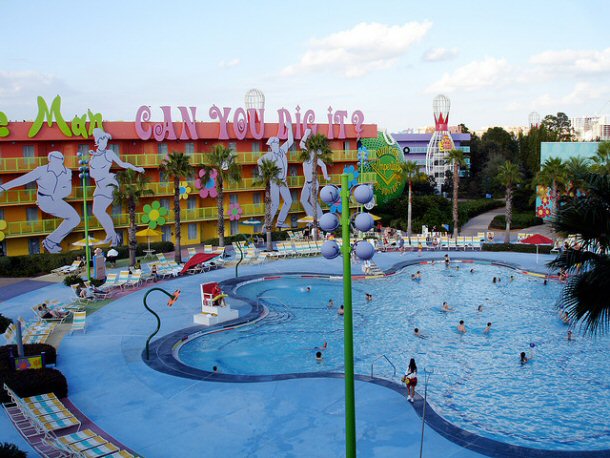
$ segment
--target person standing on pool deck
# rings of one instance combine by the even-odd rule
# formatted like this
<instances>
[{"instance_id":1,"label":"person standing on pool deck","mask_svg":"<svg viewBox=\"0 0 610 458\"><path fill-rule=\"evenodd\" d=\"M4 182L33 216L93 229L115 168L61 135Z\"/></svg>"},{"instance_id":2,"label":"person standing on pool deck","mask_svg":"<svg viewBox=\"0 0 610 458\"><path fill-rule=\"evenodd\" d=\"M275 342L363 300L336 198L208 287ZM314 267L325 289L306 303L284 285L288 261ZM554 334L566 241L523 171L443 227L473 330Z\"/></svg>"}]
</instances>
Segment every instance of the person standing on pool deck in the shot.
<instances>
[{"instance_id":1,"label":"person standing on pool deck","mask_svg":"<svg viewBox=\"0 0 610 458\"><path fill-rule=\"evenodd\" d=\"M415 388L417 384L417 367L414 358L411 358L407 369L402 379L402 381L406 384L407 392L407 400L413 403L414 401Z\"/></svg>"}]
</instances>

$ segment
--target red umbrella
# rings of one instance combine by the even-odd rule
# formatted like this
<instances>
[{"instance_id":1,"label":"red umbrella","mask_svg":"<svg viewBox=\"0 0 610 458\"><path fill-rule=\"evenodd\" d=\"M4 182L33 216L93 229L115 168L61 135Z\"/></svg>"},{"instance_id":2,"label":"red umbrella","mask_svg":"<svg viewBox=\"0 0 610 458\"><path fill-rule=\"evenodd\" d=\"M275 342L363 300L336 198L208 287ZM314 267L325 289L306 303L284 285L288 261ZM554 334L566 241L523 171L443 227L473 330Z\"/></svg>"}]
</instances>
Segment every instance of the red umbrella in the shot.
<instances>
[{"instance_id":1,"label":"red umbrella","mask_svg":"<svg viewBox=\"0 0 610 458\"><path fill-rule=\"evenodd\" d=\"M520 243L536 245L536 263L538 263L538 245L553 245L553 240L547 237L540 234L535 234L521 240Z\"/></svg>"}]
</instances>

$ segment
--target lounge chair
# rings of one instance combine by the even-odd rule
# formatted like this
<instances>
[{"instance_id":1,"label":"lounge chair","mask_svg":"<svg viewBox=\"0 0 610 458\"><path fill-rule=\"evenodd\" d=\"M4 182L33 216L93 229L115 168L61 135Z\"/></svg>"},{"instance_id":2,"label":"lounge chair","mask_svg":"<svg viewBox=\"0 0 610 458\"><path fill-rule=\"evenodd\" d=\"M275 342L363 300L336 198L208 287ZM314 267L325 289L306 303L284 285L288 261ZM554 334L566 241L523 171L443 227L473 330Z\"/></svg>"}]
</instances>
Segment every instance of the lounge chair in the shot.
<instances>
[{"instance_id":1,"label":"lounge chair","mask_svg":"<svg viewBox=\"0 0 610 458\"><path fill-rule=\"evenodd\" d=\"M188 256L189 260L191 258L196 254L197 254L197 250L193 247L189 247L187 248Z\"/></svg>"},{"instance_id":2,"label":"lounge chair","mask_svg":"<svg viewBox=\"0 0 610 458\"><path fill-rule=\"evenodd\" d=\"M74 312L72 325L71 330L71 334L75 331L81 330L86 333L86 311L76 311L78 312Z\"/></svg>"},{"instance_id":3,"label":"lounge chair","mask_svg":"<svg viewBox=\"0 0 610 458\"><path fill-rule=\"evenodd\" d=\"M141 270L137 270L131 275L129 279L123 286L126 287L134 287L139 286L142 280L141 275L142 277L142 272Z\"/></svg>"},{"instance_id":4,"label":"lounge chair","mask_svg":"<svg viewBox=\"0 0 610 458\"><path fill-rule=\"evenodd\" d=\"M129 278L130 274L128 270L126 271L122 270L124 271L120 271L118 279L115 284L115 287L120 287L122 288L129 280Z\"/></svg>"}]
</instances>

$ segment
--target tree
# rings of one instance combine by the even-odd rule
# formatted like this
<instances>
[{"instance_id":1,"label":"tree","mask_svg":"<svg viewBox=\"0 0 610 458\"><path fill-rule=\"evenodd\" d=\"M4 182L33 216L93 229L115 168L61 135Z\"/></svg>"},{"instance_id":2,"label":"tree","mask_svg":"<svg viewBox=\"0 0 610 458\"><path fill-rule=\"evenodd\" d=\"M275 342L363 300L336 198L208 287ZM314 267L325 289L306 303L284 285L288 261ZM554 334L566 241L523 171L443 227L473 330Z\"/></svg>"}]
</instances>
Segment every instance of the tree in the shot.
<instances>
[{"instance_id":1,"label":"tree","mask_svg":"<svg viewBox=\"0 0 610 458\"><path fill-rule=\"evenodd\" d=\"M332 151L329 146L328 138L322 134L315 134L307 138L298 160L305 162L311 162L312 168L312 191L309 198L309 202L314 210L313 223L313 228L318 229L318 192L319 188L318 175L318 162L320 161L327 165L332 165ZM317 240L317 230L313 230L314 240Z\"/></svg>"},{"instance_id":2,"label":"tree","mask_svg":"<svg viewBox=\"0 0 610 458\"><path fill-rule=\"evenodd\" d=\"M459 171L460 167L465 165L465 160L464 153L460 150L455 149L448 152L445 159L447 164L453 164L453 235L455 239L457 239L458 233L458 200L459 178Z\"/></svg>"},{"instance_id":3,"label":"tree","mask_svg":"<svg viewBox=\"0 0 610 458\"><path fill-rule=\"evenodd\" d=\"M506 225L504 243L510 243L510 228L512 220L512 209L513 187L516 184L522 181L522 175L517 165L509 161L507 161L498 168L497 180L505 187L505 204L506 202L505 213Z\"/></svg>"},{"instance_id":4,"label":"tree","mask_svg":"<svg viewBox=\"0 0 610 458\"><path fill-rule=\"evenodd\" d=\"M224 247L225 243L224 236L225 229L224 222L224 182L238 182L241 178L242 172L241 167L236 161L236 156L232 150L218 143L206 157L205 162L202 166L208 177L212 171L216 171L217 210L218 216L217 227L220 247Z\"/></svg>"},{"instance_id":5,"label":"tree","mask_svg":"<svg viewBox=\"0 0 610 458\"><path fill-rule=\"evenodd\" d=\"M412 185L414 182L423 181L427 176L420 171L420 165L414 161L407 161L401 164L401 177L406 180L408 185L408 204L407 227L407 236L410 237L412 230Z\"/></svg>"},{"instance_id":6,"label":"tree","mask_svg":"<svg viewBox=\"0 0 610 458\"><path fill-rule=\"evenodd\" d=\"M181 228L180 205L180 180L191 178L194 172L193 166L190 163L190 157L181 152L172 152L161 162L161 168L169 177L173 178L174 184L174 209L175 231L175 260L178 264L182 262L181 255Z\"/></svg>"},{"instance_id":7,"label":"tree","mask_svg":"<svg viewBox=\"0 0 610 458\"><path fill-rule=\"evenodd\" d=\"M119 171L116 176L119 186L114 189L114 202L122 206L126 204L128 211L129 218L128 241L130 266L134 266L136 262L137 239L136 238L136 207L142 197L150 195L154 195L152 191L146 188L149 179L143 174L138 173L130 169Z\"/></svg>"},{"instance_id":8,"label":"tree","mask_svg":"<svg viewBox=\"0 0 610 458\"><path fill-rule=\"evenodd\" d=\"M599 144L596 154L592 159L593 163L592 168L594 172L603 175L610 175L610 141L604 141Z\"/></svg>"},{"instance_id":9,"label":"tree","mask_svg":"<svg viewBox=\"0 0 610 458\"><path fill-rule=\"evenodd\" d=\"M565 163L566 175L567 180L566 187L567 187L566 191L571 191L574 195L578 189L582 189L584 185L586 177L590 171L590 163L589 159L578 156L574 157L570 157Z\"/></svg>"},{"instance_id":10,"label":"tree","mask_svg":"<svg viewBox=\"0 0 610 458\"><path fill-rule=\"evenodd\" d=\"M272 227L271 206L271 183L281 185L282 181L279 177L281 170L273 161L267 159L263 159L259 167L259 172L255 182L259 184L263 184L265 187L265 214L266 248L268 252L273 250L271 234Z\"/></svg>"},{"instance_id":11,"label":"tree","mask_svg":"<svg viewBox=\"0 0 610 458\"><path fill-rule=\"evenodd\" d=\"M556 116L550 115L545 116L541 124L543 126L557 135L558 141L563 142L569 142L573 140L574 136L574 130L571 125L571 123L567 115L562 112L558 112Z\"/></svg>"},{"instance_id":12,"label":"tree","mask_svg":"<svg viewBox=\"0 0 610 458\"><path fill-rule=\"evenodd\" d=\"M542 168L535 178L534 183L540 185L546 186L551 188L551 197L553 201L553 207L552 212L553 216L557 214L557 210L559 202L560 192L565 187L567 180L565 165L560 158L550 158L545 161Z\"/></svg>"},{"instance_id":13,"label":"tree","mask_svg":"<svg viewBox=\"0 0 610 458\"><path fill-rule=\"evenodd\" d=\"M569 276L560 300L571 318L575 320L583 320L586 331L592 334L599 332L603 334L610 329L610 259L608 252L610 240L610 175L590 173L585 178L585 194L564 200L552 224L556 231L564 235L571 234L579 234L580 247L565 250L551 263L549 267L565 269Z\"/></svg>"}]
</instances>

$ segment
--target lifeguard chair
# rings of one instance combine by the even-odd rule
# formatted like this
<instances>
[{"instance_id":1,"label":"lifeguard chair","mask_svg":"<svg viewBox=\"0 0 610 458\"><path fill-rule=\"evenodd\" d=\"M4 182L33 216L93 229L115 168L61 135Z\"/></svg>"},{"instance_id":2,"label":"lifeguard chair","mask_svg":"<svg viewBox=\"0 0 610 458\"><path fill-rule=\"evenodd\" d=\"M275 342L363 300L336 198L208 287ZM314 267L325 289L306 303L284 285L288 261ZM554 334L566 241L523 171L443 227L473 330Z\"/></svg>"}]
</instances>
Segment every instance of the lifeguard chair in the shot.
<instances>
[{"instance_id":1,"label":"lifeguard chair","mask_svg":"<svg viewBox=\"0 0 610 458\"><path fill-rule=\"evenodd\" d=\"M195 323L209 326L238 318L239 314L238 311L234 310L226 303L225 299L227 295L223 294L217 282L211 282L200 285L201 291L201 312L193 316Z\"/></svg>"}]
</instances>

